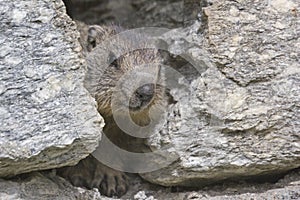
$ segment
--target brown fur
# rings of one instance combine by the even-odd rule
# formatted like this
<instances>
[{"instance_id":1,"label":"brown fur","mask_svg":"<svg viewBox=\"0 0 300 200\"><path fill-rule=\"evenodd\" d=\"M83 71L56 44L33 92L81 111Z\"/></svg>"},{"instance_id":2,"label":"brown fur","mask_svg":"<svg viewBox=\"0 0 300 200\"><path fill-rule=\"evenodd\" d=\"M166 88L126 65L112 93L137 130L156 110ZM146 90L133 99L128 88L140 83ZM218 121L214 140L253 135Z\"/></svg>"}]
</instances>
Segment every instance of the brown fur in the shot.
<instances>
[{"instance_id":1,"label":"brown fur","mask_svg":"<svg viewBox=\"0 0 300 200\"><path fill-rule=\"evenodd\" d=\"M104 132L109 139L115 144L121 148L133 152L139 152L150 151L144 147L144 140L140 138L136 138L125 133L119 128L114 120L113 115L118 115L125 118L129 116L123 115L128 108L125 102L129 101L129 105L141 105L134 109L129 110L130 116L135 123L141 126L145 126L150 122L149 113L150 109L156 115L166 104L165 91L163 85L164 78L159 66L160 60L158 52L154 49L138 49L130 52L130 48L138 41L147 48L147 44L143 44L143 38L140 36L131 36L125 40L117 37L114 38L115 43L120 45L114 51L115 54L120 54L120 57L109 65L106 58L98 52L108 51L112 48L109 44L113 43L113 39L109 39L110 43L102 43L107 39L123 30L119 27L115 26L88 26L78 21L78 28L81 34L81 42L87 62L88 66L85 82L85 86L91 94L97 101L99 113L104 117L106 124L104 128ZM71 181L72 184L88 188L99 187L100 193L109 196L121 196L128 190L128 179L124 173L110 168L102 164L91 155L79 162L76 166L63 168L59 170L59 174ZM148 104L144 106L138 96L127 93L127 87L139 80L139 68L134 74L136 78L132 79L126 79L118 88L118 82L123 75L134 70L144 64L151 64L145 68L144 73L152 75L155 82L154 96ZM111 106L113 93L118 95L115 102L116 108L114 114ZM122 55L122 51L128 52Z\"/></svg>"}]
</instances>

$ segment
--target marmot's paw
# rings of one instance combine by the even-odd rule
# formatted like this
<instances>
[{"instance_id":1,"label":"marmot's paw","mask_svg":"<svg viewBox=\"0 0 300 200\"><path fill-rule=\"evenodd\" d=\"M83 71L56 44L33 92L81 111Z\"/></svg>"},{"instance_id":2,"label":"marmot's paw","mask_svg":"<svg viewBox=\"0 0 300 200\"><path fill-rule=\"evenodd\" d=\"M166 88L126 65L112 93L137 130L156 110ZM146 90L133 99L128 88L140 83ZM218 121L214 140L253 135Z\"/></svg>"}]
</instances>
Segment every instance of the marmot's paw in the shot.
<instances>
[{"instance_id":1,"label":"marmot's paw","mask_svg":"<svg viewBox=\"0 0 300 200\"><path fill-rule=\"evenodd\" d=\"M88 157L79 162L77 165L70 167L65 167L57 170L59 175L69 180L74 186L83 187L90 189L94 188L98 188L101 194L110 197L115 196L120 197L126 193L128 189L128 179L125 173L112 169L104 165L97 160L93 156L88 156Z\"/></svg>"},{"instance_id":2,"label":"marmot's paw","mask_svg":"<svg viewBox=\"0 0 300 200\"><path fill-rule=\"evenodd\" d=\"M101 174L101 178L101 182L98 186L100 193L110 197L115 196L120 197L126 193L128 189L128 183L127 176L122 172L114 170L110 168L105 169L102 171L103 169L99 169L99 168L95 171L95 174ZM94 179L96 180L100 180L100 179ZM102 168L102 166L100 167L101 168Z\"/></svg>"}]
</instances>

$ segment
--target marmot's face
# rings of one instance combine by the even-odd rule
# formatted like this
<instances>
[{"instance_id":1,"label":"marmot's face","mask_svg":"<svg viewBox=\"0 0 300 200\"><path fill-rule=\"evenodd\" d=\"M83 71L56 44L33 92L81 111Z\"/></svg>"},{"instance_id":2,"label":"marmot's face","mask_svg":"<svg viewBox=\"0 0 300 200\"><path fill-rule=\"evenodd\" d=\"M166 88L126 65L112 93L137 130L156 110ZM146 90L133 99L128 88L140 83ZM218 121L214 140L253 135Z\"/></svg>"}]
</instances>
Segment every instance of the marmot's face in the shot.
<instances>
[{"instance_id":1,"label":"marmot's face","mask_svg":"<svg viewBox=\"0 0 300 200\"><path fill-rule=\"evenodd\" d=\"M90 51L87 56L89 71L85 81L85 84L90 93L94 95L98 104L98 110L103 116L110 115L114 112L122 113L129 112L134 115L139 115L139 113L144 113L156 105L161 104L165 94L163 85L164 77L160 67L160 58L156 49L143 48L131 51L131 47L140 42L143 43L143 38L136 36L131 36L121 39L117 37L115 40L106 38L117 33L117 31L111 27L104 27L94 26L89 30L88 41L88 51ZM109 52L108 58L104 58L105 56L100 55L102 51ZM103 63L109 61L105 67ZM102 41L105 41L104 46ZM116 56L117 53L121 56Z\"/></svg>"},{"instance_id":2,"label":"marmot's face","mask_svg":"<svg viewBox=\"0 0 300 200\"><path fill-rule=\"evenodd\" d=\"M126 109L133 113L137 113L149 108L159 102L155 102L160 99L163 95L163 75L160 69L159 61L157 57L157 52L154 50L147 49L143 49L128 53L120 57L114 64L117 65L115 70L120 70L114 72L118 74L118 77L114 83L115 87L114 89L114 93L111 97L113 106L115 105L115 109L119 109L123 110Z\"/></svg>"}]
</instances>

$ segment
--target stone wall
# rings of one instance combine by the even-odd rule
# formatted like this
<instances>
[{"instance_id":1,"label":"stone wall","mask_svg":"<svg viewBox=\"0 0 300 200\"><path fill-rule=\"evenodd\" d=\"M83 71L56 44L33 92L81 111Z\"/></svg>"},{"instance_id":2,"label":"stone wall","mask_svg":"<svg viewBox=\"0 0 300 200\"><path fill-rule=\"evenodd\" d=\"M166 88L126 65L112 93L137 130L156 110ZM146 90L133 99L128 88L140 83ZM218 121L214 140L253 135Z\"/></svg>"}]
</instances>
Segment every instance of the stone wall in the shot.
<instances>
[{"instance_id":1,"label":"stone wall","mask_svg":"<svg viewBox=\"0 0 300 200\"><path fill-rule=\"evenodd\" d=\"M84 70L85 64L80 52L81 48L78 41L79 34L74 23L65 13L65 8L61 1L46 1L41 0L35 1L13 1L5 0L0 2L0 23L1 29L0 39L1 43L0 52L0 177L10 176L26 172L52 168L74 164L92 152L96 147L100 138L103 122L96 110L95 103L83 86Z\"/></svg>"}]
</instances>

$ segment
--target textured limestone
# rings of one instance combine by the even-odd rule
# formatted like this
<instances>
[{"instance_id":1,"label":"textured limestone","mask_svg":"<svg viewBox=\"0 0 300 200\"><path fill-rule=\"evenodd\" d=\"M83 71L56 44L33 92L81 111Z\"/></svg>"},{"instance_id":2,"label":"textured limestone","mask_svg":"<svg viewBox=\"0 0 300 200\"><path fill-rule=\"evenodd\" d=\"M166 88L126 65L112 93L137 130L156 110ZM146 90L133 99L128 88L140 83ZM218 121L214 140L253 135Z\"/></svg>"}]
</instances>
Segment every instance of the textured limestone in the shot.
<instances>
[{"instance_id":1,"label":"textured limestone","mask_svg":"<svg viewBox=\"0 0 300 200\"><path fill-rule=\"evenodd\" d=\"M227 183L220 185L212 186L193 191L185 191L171 192L169 188L164 188L143 183L138 179L132 182L132 186L126 195L120 199L149 200L200 200L220 200L224 199L229 200L236 200L243 199L247 200L260 199L300 199L300 174L298 170L290 173L281 179L276 183L249 183L241 182L238 184ZM49 199L54 200L66 199L83 200L111 200L117 198L109 198L102 196L97 189L89 190L72 186L69 182L55 175L54 171L48 171L50 172L33 173L22 176L22 179L8 180L10 181L0 179L0 199L11 200L19 199L22 200L30 200L34 199L39 200Z\"/></svg>"},{"instance_id":2,"label":"textured limestone","mask_svg":"<svg viewBox=\"0 0 300 200\"><path fill-rule=\"evenodd\" d=\"M23 175L22 180L17 181L13 180L5 181L7 180L0 179L0 199L11 200L19 199L22 200L38 199L36 200L49 199L57 200L66 199L76 199L80 200L89 199L100 200L100 193L96 190L86 190L79 188L74 187L68 182L52 173L40 173L36 172L28 175Z\"/></svg>"},{"instance_id":3,"label":"textured limestone","mask_svg":"<svg viewBox=\"0 0 300 200\"><path fill-rule=\"evenodd\" d=\"M146 180L166 186L178 185L189 186L200 186L230 178L235 179L241 179L249 176L255 179L255 176L280 173L300 166L300 109L299 32L299 18L295 15L294 10L299 10L299 4L295 1L290 0L284 6L279 8L283 1L277 0L269 4L260 1L250 6L250 2L212 1L212 5L204 9L207 16L207 29L202 37L198 32L205 22L197 23L186 29L173 30L165 36L169 49L172 53L185 56L185 60L195 60L192 67L200 73L189 82L178 83L183 87L171 90L171 92L178 103L172 106L165 124L158 134L153 135L149 142L154 149L160 149L166 146L171 146L168 152L178 154L178 161L167 167L160 170L142 175Z\"/></svg>"},{"instance_id":4,"label":"textured limestone","mask_svg":"<svg viewBox=\"0 0 300 200\"><path fill-rule=\"evenodd\" d=\"M96 110L94 101L83 87L84 67L80 52L80 46L77 40L79 35L74 24L66 14L62 2L53 0L24 1L18 0L14 1L4 0L0 2L0 39L1 43L0 50L0 177L10 176L30 171L53 168L60 166L74 164L94 150L100 137L102 121Z\"/></svg>"}]
</instances>

